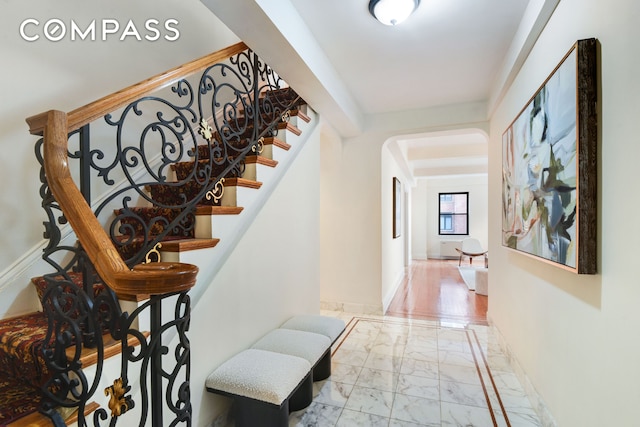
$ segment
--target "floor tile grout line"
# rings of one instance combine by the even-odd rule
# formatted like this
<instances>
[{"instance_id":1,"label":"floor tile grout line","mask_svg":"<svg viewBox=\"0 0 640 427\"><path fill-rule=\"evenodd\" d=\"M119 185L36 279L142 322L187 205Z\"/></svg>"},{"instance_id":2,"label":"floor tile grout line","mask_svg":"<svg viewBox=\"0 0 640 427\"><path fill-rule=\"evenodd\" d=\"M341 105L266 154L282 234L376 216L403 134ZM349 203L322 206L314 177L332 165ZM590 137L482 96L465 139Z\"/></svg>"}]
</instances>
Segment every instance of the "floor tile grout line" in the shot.
<instances>
[{"instance_id":1,"label":"floor tile grout line","mask_svg":"<svg viewBox=\"0 0 640 427\"><path fill-rule=\"evenodd\" d=\"M508 427L511 427L509 419L483 350L478 336L475 330L466 325L464 327L425 323L414 323L412 319L392 318L382 318L359 316L353 316L345 329L346 334L339 341L332 355L342 346L355 330L355 328L364 322L380 325L380 329L375 330L375 337L367 339L372 342L376 341L385 325L407 327L416 327L422 329L437 331L439 336L441 332L454 331L464 332L466 341L469 346L488 407L494 426L498 425L492 402L487 389L488 383L484 376L488 377ZM392 416L394 403L399 393L397 386L392 390L391 413L386 418L389 426L394 419ZM361 366L355 382L359 380L367 360L374 352L367 350L367 356ZM400 357L401 364L406 359L406 346ZM441 390L439 390L440 398L440 417L442 421L442 399ZM346 408L346 402L341 408L338 420L342 417ZM374 386L366 386L360 385L359 387L382 391ZM439 352L440 346L440 340L436 337L436 351ZM412 331L401 331L401 335L412 335ZM390 354L380 353L381 356L398 357ZM440 378L440 363L438 359L438 378ZM363 414L375 415L365 411L357 410ZM485 369L480 369L483 364ZM422 318L417 321L422 322Z\"/></svg>"}]
</instances>

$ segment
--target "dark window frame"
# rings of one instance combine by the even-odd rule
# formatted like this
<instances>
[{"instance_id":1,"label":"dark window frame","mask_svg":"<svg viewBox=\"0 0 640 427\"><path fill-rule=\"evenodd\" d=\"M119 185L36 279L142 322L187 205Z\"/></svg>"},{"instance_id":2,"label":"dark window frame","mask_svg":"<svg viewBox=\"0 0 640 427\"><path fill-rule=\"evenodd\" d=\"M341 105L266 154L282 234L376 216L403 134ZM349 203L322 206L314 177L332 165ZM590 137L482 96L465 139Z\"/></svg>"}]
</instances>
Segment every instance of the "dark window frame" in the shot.
<instances>
[{"instance_id":1,"label":"dark window frame","mask_svg":"<svg viewBox=\"0 0 640 427\"><path fill-rule=\"evenodd\" d=\"M439 235L460 236L469 236L469 192L440 192L438 198L438 208L439 212L438 219L438 231ZM453 202L455 199L454 195L464 195L466 199L466 203L465 212L446 211L442 212L443 202ZM463 216L466 217L465 233L458 233L454 232L456 222L454 218L459 216ZM450 228L446 228L443 228L443 224L446 227L447 223L447 218L450 218Z\"/></svg>"}]
</instances>

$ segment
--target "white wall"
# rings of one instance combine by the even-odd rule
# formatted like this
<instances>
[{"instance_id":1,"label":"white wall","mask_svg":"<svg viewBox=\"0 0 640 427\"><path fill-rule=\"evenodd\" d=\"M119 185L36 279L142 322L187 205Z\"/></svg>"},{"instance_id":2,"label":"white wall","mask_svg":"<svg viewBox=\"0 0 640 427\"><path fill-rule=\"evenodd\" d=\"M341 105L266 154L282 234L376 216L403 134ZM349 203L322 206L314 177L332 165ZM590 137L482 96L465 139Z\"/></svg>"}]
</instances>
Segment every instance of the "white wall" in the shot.
<instances>
[{"instance_id":1,"label":"white wall","mask_svg":"<svg viewBox=\"0 0 640 427\"><path fill-rule=\"evenodd\" d=\"M418 179L415 186L412 188L411 197L412 214L411 225L412 234L411 243L411 255L412 259L427 260L427 224L428 210L427 183L427 179Z\"/></svg>"},{"instance_id":2,"label":"white wall","mask_svg":"<svg viewBox=\"0 0 640 427\"><path fill-rule=\"evenodd\" d=\"M382 148L385 142L396 137L434 132L473 129L488 130L485 121L486 111L481 105L470 105L450 106L446 108L381 115L372 119L367 131L356 137L341 141L337 136L327 143L323 139L322 160L322 171L321 232L322 236L321 257L321 300L324 307L364 310L379 313L383 307L382 294L389 292L389 280L382 277L383 249L383 215L387 215L382 198L381 185L391 178L382 176Z\"/></svg>"},{"instance_id":3,"label":"white wall","mask_svg":"<svg viewBox=\"0 0 640 427\"><path fill-rule=\"evenodd\" d=\"M34 265L41 258L45 215L41 207L39 171L33 148L37 138L30 135L25 121L27 117L52 109L69 111L149 77L237 42L237 38L199 0L153 0L94 2L75 0L31 0L27 3L17 0L5 0L0 15L0 56L4 59L0 71L0 89L3 101L0 105L0 147L3 151L0 170L0 222L3 226L0 248L0 316L18 315L38 308L35 295L28 283L32 276L51 271L51 267ZM111 36L107 42L83 40L51 42L42 36L36 42L27 42L20 37L19 26L27 18L40 20L40 31L45 22L52 18L59 18L69 26L72 19L80 26L87 25L91 20L116 19L124 26L131 18L141 31L147 18L155 18L162 22L172 18L178 20L179 40L172 42L162 39L153 42L137 40L131 37L122 42ZM38 33L34 27L28 27L28 33Z\"/></svg>"},{"instance_id":4,"label":"white wall","mask_svg":"<svg viewBox=\"0 0 640 427\"><path fill-rule=\"evenodd\" d=\"M467 237L478 238L483 248L488 248L488 191L486 175L462 175L447 177L434 177L426 178L426 242L428 258L437 258L441 257L440 240L461 240ZM440 192L469 192L469 236L439 236L439 208L438 201Z\"/></svg>"},{"instance_id":5,"label":"white wall","mask_svg":"<svg viewBox=\"0 0 640 427\"><path fill-rule=\"evenodd\" d=\"M248 347L268 331L277 327L292 315L304 313L319 313L320 289L320 147L320 133L317 127L278 186L194 308L189 336L192 344L192 373L191 382L195 424L202 427L226 410L227 400L205 391L204 382L213 369L234 354Z\"/></svg>"},{"instance_id":6,"label":"white wall","mask_svg":"<svg viewBox=\"0 0 640 427\"><path fill-rule=\"evenodd\" d=\"M640 81L637 76L640 65L637 44L640 33L640 3L635 0L562 0L513 84L491 119L491 135L489 159L489 218L501 218L501 134L577 39L596 37L600 42L599 143L599 177L598 242L598 275L580 276L507 250L501 246L501 221L490 221L489 228L491 263L490 286L489 315L559 426L636 426L640 415L640 343L638 339L640 289L636 265L638 252L634 243L640 240L640 231L632 217L640 208L635 185L640 148L637 125L640 109L637 96L640 92Z\"/></svg>"},{"instance_id":7,"label":"white wall","mask_svg":"<svg viewBox=\"0 0 640 427\"><path fill-rule=\"evenodd\" d=\"M407 260L405 260L405 247L411 235L410 222L407 221L407 201L410 197L412 180L403 174L403 170L391 153L389 145L395 142L389 142L382 146L381 155L381 180L380 184L381 190L381 243L382 247L381 270L381 291L382 311L385 312L404 276ZM400 180L401 190L401 198L397 202L401 205L400 233L400 237L393 238L393 178Z\"/></svg>"}]
</instances>

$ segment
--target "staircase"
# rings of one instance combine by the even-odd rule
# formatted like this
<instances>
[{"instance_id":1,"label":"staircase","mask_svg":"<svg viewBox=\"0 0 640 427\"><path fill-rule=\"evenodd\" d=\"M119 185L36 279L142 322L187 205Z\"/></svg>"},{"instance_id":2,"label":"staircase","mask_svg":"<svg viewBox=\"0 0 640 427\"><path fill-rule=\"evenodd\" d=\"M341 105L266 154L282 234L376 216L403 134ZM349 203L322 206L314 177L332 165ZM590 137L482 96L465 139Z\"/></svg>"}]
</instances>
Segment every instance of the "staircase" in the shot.
<instances>
[{"instance_id":1,"label":"staircase","mask_svg":"<svg viewBox=\"0 0 640 427\"><path fill-rule=\"evenodd\" d=\"M181 151L181 155L162 153L145 153L150 166L127 184L116 184L112 195L103 198L96 208L87 190L82 192L119 255L134 270L147 271L140 263L181 263L193 253L201 254L198 259L223 259L218 244L222 241L231 241L246 223L237 219L249 209L256 214L259 209L252 193L260 192L265 178L272 179L273 172L291 150L293 142L313 120L313 113L292 88L279 84L272 86L266 85L225 104L226 111L202 118L192 132L177 134L180 144L193 144L193 148ZM138 329L133 330L122 324L129 319L119 305L127 300L134 308L133 315L146 308L157 296L130 288L122 290L111 289L99 266L83 248L91 245L80 239L79 245L69 248L60 243L60 233L52 221L44 224L53 244L44 251L43 259L58 269L53 273L31 279L44 310L0 321L0 426L87 424L86 415L97 410L106 418L109 408L113 417L115 409L88 401L87 397L106 402L101 389L79 396L73 396L74 384L68 375L97 364L101 372L108 357L118 355L124 347L152 347L155 339L153 307L151 316L131 321ZM80 188L91 186L82 182L93 167L107 184L110 171L95 163L86 140L84 163L80 152ZM104 117L107 123L121 129L127 110L136 111L137 105L147 96L117 107L124 111L118 121L109 113ZM57 216L51 212L58 208L48 189L48 181L43 177L43 205L51 220ZM161 425L162 416L147 401L142 402L143 417L150 413L151 425ZM28 120L33 134L47 134L39 126L43 118L38 116ZM80 147L87 123L70 126L69 136L80 133ZM71 261L52 260L62 248L72 254ZM164 391L152 384L150 394L162 401ZM65 381L60 381L60 372L52 372L52 363L62 370ZM117 156L120 163L127 163L125 149ZM174 87L174 92L181 92L181 79ZM88 384L97 384L98 380L89 378ZM78 109L69 114L71 123ZM64 210L61 224L69 214ZM157 357L157 348L148 357ZM168 125L160 119L158 126ZM164 171L154 175L155 169Z\"/></svg>"}]
</instances>

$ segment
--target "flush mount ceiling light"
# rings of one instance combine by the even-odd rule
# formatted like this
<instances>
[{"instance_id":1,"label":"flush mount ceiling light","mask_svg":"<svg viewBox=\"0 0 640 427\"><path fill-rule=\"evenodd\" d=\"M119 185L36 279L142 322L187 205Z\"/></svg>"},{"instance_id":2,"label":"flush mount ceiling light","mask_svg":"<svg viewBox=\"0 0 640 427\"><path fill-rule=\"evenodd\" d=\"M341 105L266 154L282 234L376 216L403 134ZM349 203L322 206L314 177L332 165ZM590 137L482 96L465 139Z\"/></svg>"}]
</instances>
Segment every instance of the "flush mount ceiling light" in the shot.
<instances>
[{"instance_id":1,"label":"flush mount ceiling light","mask_svg":"<svg viewBox=\"0 0 640 427\"><path fill-rule=\"evenodd\" d=\"M377 20L386 25L394 26L400 23L407 19L417 8L421 0L370 0L369 5L369 11Z\"/></svg>"}]
</instances>

